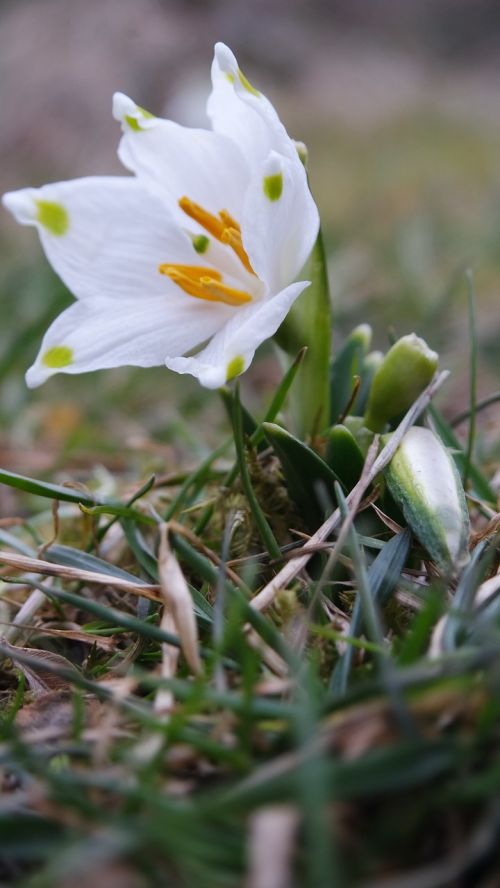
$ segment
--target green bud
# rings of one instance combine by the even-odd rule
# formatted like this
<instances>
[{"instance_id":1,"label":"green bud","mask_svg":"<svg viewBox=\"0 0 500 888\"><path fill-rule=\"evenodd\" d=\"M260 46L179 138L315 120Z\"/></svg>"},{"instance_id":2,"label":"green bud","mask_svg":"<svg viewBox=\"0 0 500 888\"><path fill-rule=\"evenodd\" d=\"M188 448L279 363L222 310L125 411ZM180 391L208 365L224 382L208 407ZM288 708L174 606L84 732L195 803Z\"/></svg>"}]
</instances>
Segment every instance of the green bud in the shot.
<instances>
[{"instance_id":1,"label":"green bud","mask_svg":"<svg viewBox=\"0 0 500 888\"><path fill-rule=\"evenodd\" d=\"M372 443L374 437L374 433L364 425L364 421L363 417L355 416L346 416L343 424L350 432L354 437L359 447L364 458L366 458L369 448Z\"/></svg>"},{"instance_id":2,"label":"green bud","mask_svg":"<svg viewBox=\"0 0 500 888\"><path fill-rule=\"evenodd\" d=\"M388 422L407 410L430 382L436 371L438 363L438 354L430 349L424 340L412 333L399 339L388 351L373 378L364 421L366 426L376 432L382 431Z\"/></svg>"},{"instance_id":3,"label":"green bud","mask_svg":"<svg viewBox=\"0 0 500 888\"><path fill-rule=\"evenodd\" d=\"M410 527L437 566L446 573L456 573L468 559L467 545L469 532L469 519L465 496L461 480L453 459L438 437L431 430L421 427L412 427L407 433L384 474L391 495L401 509Z\"/></svg>"}]
</instances>

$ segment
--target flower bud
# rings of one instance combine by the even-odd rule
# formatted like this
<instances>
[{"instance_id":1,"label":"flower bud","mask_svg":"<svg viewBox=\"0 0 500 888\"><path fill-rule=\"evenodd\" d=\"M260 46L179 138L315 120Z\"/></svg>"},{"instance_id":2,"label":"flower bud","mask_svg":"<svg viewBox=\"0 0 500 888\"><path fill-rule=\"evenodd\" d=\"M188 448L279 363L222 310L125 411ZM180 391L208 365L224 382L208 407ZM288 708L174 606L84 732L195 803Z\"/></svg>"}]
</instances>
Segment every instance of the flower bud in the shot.
<instances>
[{"instance_id":1,"label":"flower bud","mask_svg":"<svg viewBox=\"0 0 500 888\"><path fill-rule=\"evenodd\" d=\"M400 338L389 350L374 375L367 406L364 423L369 428L376 432L382 431L387 423L406 411L429 383L435 374L438 362L438 354L430 349L424 340L413 333Z\"/></svg>"},{"instance_id":2,"label":"flower bud","mask_svg":"<svg viewBox=\"0 0 500 888\"><path fill-rule=\"evenodd\" d=\"M410 527L437 566L446 573L455 573L468 559L467 545L469 532L469 517L462 483L453 459L438 437L431 430L421 427L412 427L406 434L384 474L390 493L402 511Z\"/></svg>"}]
</instances>

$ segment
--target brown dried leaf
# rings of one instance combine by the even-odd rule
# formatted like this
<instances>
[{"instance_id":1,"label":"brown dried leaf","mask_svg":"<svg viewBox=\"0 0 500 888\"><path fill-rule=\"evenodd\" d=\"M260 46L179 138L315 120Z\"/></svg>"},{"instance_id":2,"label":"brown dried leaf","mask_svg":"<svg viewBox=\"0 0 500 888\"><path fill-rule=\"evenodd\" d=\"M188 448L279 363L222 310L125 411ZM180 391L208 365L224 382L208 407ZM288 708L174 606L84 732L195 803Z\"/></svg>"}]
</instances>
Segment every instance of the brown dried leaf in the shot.
<instances>
[{"instance_id":1,"label":"brown dried leaf","mask_svg":"<svg viewBox=\"0 0 500 888\"><path fill-rule=\"evenodd\" d=\"M3 637L0 643L0 653L11 659L24 675L31 690L38 696L52 691L71 688L71 675L77 677L81 674L67 659L60 655L48 651L23 647L18 647L10 643Z\"/></svg>"},{"instance_id":2,"label":"brown dried leaf","mask_svg":"<svg viewBox=\"0 0 500 888\"><path fill-rule=\"evenodd\" d=\"M164 522L160 527L160 540L158 564L161 591L166 608L171 612L175 627L181 643L183 653L190 668L194 674L201 673L202 667L198 645L198 633L191 595L186 581L168 541L168 525Z\"/></svg>"}]
</instances>

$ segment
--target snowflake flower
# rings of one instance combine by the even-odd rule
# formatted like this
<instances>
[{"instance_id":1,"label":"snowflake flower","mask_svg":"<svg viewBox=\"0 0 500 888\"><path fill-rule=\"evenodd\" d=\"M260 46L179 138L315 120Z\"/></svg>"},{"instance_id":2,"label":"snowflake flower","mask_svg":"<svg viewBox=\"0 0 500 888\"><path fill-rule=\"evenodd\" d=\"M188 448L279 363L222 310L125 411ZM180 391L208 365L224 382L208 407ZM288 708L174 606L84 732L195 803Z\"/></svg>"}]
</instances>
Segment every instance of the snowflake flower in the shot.
<instances>
[{"instance_id":1,"label":"snowflake flower","mask_svg":"<svg viewBox=\"0 0 500 888\"><path fill-rule=\"evenodd\" d=\"M118 154L133 177L89 177L6 193L2 201L20 223L36 226L48 260L78 301L63 312L47 330L39 354L25 379L34 388L56 372L76 373L128 364L145 367L164 364L176 372L193 374L204 385L214 389L247 369L260 342L273 335L308 282L294 282L310 253L318 231L318 215L297 150L270 102L245 79L232 52L220 42L215 48L212 76L213 87L207 107L213 130L185 128L173 122L154 117L121 93L114 95L113 112L123 131Z\"/></svg>"}]
</instances>

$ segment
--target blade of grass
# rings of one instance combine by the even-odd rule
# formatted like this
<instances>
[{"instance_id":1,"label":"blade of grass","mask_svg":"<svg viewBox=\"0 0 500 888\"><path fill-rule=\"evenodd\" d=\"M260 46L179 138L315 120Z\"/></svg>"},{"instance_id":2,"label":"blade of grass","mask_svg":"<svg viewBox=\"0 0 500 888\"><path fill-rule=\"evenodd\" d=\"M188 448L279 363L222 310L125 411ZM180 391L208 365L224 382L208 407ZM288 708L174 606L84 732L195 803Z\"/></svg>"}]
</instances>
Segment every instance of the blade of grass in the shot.
<instances>
[{"instance_id":1,"label":"blade of grass","mask_svg":"<svg viewBox=\"0 0 500 888\"><path fill-rule=\"evenodd\" d=\"M474 449L476 430L477 375L477 354L478 350L477 337L476 314L476 300L472 270L468 269L466 273L468 296L468 313L470 348L470 412L469 425L462 480L464 488L466 488Z\"/></svg>"},{"instance_id":2,"label":"blade of grass","mask_svg":"<svg viewBox=\"0 0 500 888\"><path fill-rule=\"evenodd\" d=\"M363 620L369 639L380 647L385 647L384 656L374 651L374 659L377 664L395 715L405 735L411 739L415 739L415 725L407 707L402 693L394 679L394 671L389 649L386 643L379 615L379 611L370 584L363 550L359 544L358 537L352 522L347 533L347 543L351 553L354 573L357 583L357 593L360 598L363 615ZM349 510L340 485L336 484L336 491L340 509L344 522L349 518Z\"/></svg>"},{"instance_id":3,"label":"blade of grass","mask_svg":"<svg viewBox=\"0 0 500 888\"><path fill-rule=\"evenodd\" d=\"M207 456L205 460L186 478L179 491L168 507L165 513L164 520L169 521L184 504L188 496L189 491L194 487L196 491L204 485L207 476L214 461L220 457L228 447L232 439L229 438Z\"/></svg>"},{"instance_id":4,"label":"blade of grass","mask_svg":"<svg viewBox=\"0 0 500 888\"><path fill-rule=\"evenodd\" d=\"M304 347L299 351L292 364L283 377L278 386L263 420L257 423L250 435L250 442L252 446L259 447L265 436L263 425L266 422L274 422L284 403L308 348ZM202 533L209 521L213 513L213 505L209 504L204 510L195 527L195 533L198 535ZM227 488L231 487L238 475L239 468L237 460L224 479L221 486ZM231 418L234 408L234 398L231 394L229 389L224 389L224 402Z\"/></svg>"},{"instance_id":5,"label":"blade of grass","mask_svg":"<svg viewBox=\"0 0 500 888\"><path fill-rule=\"evenodd\" d=\"M465 455L462 447L451 428L434 404L430 404L428 408L428 412L430 416L435 430L442 440L445 446L449 448L454 459L461 476L463 476L465 463ZM490 505L496 507L496 495L488 481L474 463L470 462L468 470L468 477L477 495Z\"/></svg>"},{"instance_id":6,"label":"blade of grass","mask_svg":"<svg viewBox=\"0 0 500 888\"><path fill-rule=\"evenodd\" d=\"M243 433L242 417L238 383L236 383L234 391L233 412L233 431L239 471L243 488L256 526L264 546L272 559L281 559L281 551L268 522L263 512L255 494L250 477L246 460Z\"/></svg>"},{"instance_id":7,"label":"blade of grass","mask_svg":"<svg viewBox=\"0 0 500 888\"><path fill-rule=\"evenodd\" d=\"M388 541L384 546L368 570L368 580L370 595L376 604L382 605L391 594L396 585L409 553L411 537L411 531L405 530ZM332 674L330 689L332 694L340 697L345 694L354 654L354 646L352 642L337 662ZM358 594L354 603L349 630L349 635L355 639L361 633L363 622L363 609L362 598ZM363 544L358 534L358 543Z\"/></svg>"},{"instance_id":8,"label":"blade of grass","mask_svg":"<svg viewBox=\"0 0 500 888\"><path fill-rule=\"evenodd\" d=\"M79 504L83 504L92 507L101 503L100 498L82 490L72 490L71 487L61 486L46 482L42 482L35 479L5 470L0 470L0 482L28 493L52 499Z\"/></svg>"}]
</instances>

